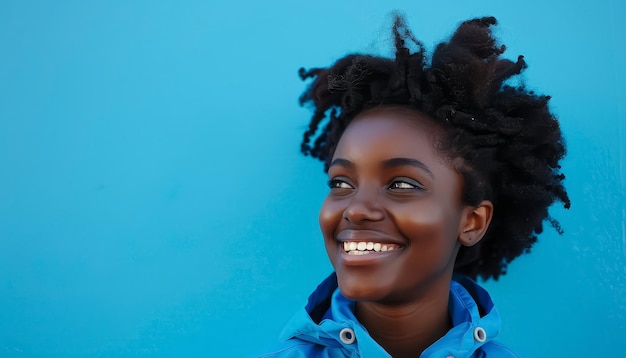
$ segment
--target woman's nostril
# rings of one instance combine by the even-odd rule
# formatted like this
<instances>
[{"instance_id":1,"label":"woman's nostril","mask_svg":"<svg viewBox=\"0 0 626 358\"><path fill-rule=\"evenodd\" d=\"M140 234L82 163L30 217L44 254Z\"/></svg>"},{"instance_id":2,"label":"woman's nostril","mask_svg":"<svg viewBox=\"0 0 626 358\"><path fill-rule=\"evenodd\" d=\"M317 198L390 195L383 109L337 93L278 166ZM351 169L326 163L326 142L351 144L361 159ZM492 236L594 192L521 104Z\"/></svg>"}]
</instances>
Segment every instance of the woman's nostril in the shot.
<instances>
[{"instance_id":1,"label":"woman's nostril","mask_svg":"<svg viewBox=\"0 0 626 358\"><path fill-rule=\"evenodd\" d=\"M384 219L384 213L380 206L375 203L365 203L362 202L358 203L353 203L344 211L343 216L344 219L352 223L358 223L364 221L378 221Z\"/></svg>"}]
</instances>

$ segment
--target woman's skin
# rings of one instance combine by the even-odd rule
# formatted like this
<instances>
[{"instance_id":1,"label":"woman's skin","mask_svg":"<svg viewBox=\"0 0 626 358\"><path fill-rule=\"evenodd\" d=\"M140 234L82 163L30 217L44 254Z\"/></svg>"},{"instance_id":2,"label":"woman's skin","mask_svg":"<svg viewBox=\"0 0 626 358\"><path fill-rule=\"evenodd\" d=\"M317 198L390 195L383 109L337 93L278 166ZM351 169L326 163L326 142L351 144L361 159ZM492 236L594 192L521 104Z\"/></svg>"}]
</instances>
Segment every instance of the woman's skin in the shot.
<instances>
[{"instance_id":1,"label":"woman's skin","mask_svg":"<svg viewBox=\"0 0 626 358\"><path fill-rule=\"evenodd\" d=\"M493 209L492 203L485 201L475 208L461 203L462 177L451 167L450 160L435 149L436 139L445 134L443 130L423 114L401 107L381 107L361 113L351 122L340 139L328 171L330 192L322 207L319 219L329 257L336 271L341 292L347 298L357 301L355 314L374 339L394 357L415 357L447 332L451 326L448 308L448 294L456 256L461 245L473 246L482 238L489 224Z\"/></svg>"}]
</instances>

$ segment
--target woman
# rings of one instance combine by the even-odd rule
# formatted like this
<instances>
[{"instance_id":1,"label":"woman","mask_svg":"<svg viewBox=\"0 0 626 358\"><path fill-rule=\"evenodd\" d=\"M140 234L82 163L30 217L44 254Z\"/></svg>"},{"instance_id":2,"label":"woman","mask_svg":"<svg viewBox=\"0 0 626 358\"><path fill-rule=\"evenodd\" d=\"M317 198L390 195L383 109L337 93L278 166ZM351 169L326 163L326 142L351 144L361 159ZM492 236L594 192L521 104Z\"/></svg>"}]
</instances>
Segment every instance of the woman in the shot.
<instances>
[{"instance_id":1,"label":"woman","mask_svg":"<svg viewBox=\"0 0 626 358\"><path fill-rule=\"evenodd\" d=\"M559 126L548 107L549 97L534 94L521 87L506 86L506 81L527 67L521 55L515 62L500 58L506 47L497 45L489 28L497 22L491 17L463 22L449 41L438 45L428 66L422 44L415 39L400 16L395 17L393 29L396 52L395 59L353 54L338 60L332 67L301 71L302 79L313 78L313 82L301 97L301 104L312 105L314 114L302 144L302 152L324 161L329 177L330 192L318 216L327 251L335 272L311 294L307 307L287 325L285 341L274 352L264 356L315 357L451 357L516 356L510 350L494 341L501 321L487 292L472 280L478 277L498 279L512 260L531 248L546 219L560 232L559 224L548 216L548 206L559 200L568 208L570 204L559 168L566 150Z\"/></svg>"}]
</instances>

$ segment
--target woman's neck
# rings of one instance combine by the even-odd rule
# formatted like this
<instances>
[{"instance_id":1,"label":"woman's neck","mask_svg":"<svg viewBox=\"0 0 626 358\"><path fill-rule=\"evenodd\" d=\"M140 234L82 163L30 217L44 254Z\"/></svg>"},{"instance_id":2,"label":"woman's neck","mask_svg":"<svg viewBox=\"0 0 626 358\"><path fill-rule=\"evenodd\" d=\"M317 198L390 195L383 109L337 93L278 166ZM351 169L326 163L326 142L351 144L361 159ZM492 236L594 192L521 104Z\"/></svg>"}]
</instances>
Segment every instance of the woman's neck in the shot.
<instances>
[{"instance_id":1,"label":"woman's neck","mask_svg":"<svg viewBox=\"0 0 626 358\"><path fill-rule=\"evenodd\" d=\"M373 339L377 342L394 358L417 357L427 348L444 335L451 327L451 320L448 307L449 291L449 283L429 290L428 295L408 303L396 305L388 305L375 302L356 302L355 314L361 324L365 326Z\"/></svg>"}]
</instances>

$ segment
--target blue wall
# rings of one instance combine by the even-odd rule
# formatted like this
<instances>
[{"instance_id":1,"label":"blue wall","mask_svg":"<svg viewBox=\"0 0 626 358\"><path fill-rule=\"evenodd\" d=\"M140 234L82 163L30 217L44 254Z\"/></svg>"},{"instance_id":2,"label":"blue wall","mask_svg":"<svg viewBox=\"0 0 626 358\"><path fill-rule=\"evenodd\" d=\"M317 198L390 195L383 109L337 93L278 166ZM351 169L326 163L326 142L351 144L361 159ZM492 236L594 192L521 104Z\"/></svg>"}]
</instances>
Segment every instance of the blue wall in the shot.
<instances>
[{"instance_id":1,"label":"blue wall","mask_svg":"<svg viewBox=\"0 0 626 358\"><path fill-rule=\"evenodd\" d=\"M508 57L525 54L530 66L524 75L532 87L550 94L570 147L564 167L573 204L571 211L553 208L567 233L563 237L548 229L530 255L518 259L500 281L487 283L505 320L502 340L527 357L620 356L626 348L626 237L625 160L626 6L617 0L561 1L532 0L518 4L502 1L284 1L91 1L4 1L0 7L0 357L165 356L244 356L274 344L283 324L304 302L309 291L330 271L317 225L317 212L326 191L321 165L298 154L299 140L310 114L295 101L304 87L295 74L299 67L323 66L352 50L389 54L389 10L404 9L415 33L430 47L448 34L461 19L493 13L500 20L499 34L509 46Z\"/></svg>"}]
</instances>

